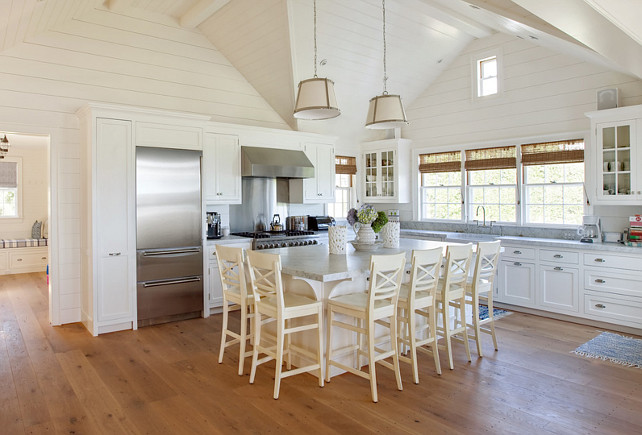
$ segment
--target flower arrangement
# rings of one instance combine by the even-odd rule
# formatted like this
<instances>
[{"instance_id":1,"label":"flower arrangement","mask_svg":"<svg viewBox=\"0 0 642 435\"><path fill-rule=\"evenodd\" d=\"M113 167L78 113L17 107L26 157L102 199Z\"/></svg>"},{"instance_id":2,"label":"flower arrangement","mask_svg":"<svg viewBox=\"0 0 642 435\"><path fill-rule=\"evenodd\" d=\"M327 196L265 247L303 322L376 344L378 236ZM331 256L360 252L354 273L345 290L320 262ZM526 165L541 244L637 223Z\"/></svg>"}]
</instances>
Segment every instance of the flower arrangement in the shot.
<instances>
[{"instance_id":1,"label":"flower arrangement","mask_svg":"<svg viewBox=\"0 0 642 435\"><path fill-rule=\"evenodd\" d=\"M363 204L359 209L351 208L348 212L346 219L350 225L354 226L357 222L361 224L370 225L377 234L389 220L384 212L377 212L372 205L367 204Z\"/></svg>"}]
</instances>

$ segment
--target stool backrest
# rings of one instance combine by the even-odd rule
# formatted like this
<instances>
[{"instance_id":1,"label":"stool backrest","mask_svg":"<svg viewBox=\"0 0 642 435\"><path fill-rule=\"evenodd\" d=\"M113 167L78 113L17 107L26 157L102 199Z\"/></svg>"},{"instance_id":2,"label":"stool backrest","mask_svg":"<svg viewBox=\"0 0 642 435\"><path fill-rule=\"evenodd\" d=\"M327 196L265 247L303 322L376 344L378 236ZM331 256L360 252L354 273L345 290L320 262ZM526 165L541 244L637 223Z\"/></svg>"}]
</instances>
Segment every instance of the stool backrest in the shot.
<instances>
[{"instance_id":1,"label":"stool backrest","mask_svg":"<svg viewBox=\"0 0 642 435\"><path fill-rule=\"evenodd\" d=\"M473 278L473 284L476 286L482 285L486 286L490 285L492 289L492 284L496 275L501 246L501 241L494 241L492 242L481 242L477 243L475 266Z\"/></svg>"},{"instance_id":2,"label":"stool backrest","mask_svg":"<svg viewBox=\"0 0 642 435\"><path fill-rule=\"evenodd\" d=\"M463 245L448 245L446 255L446 263L444 273L444 292L448 293L449 292L459 290L465 290L466 283L470 269L472 256L472 245L471 243Z\"/></svg>"},{"instance_id":3,"label":"stool backrest","mask_svg":"<svg viewBox=\"0 0 642 435\"><path fill-rule=\"evenodd\" d=\"M243 301L248 297L248 289L246 275L246 270L244 262L244 249L237 247L230 247L222 245L216 245L216 254L220 277L223 291L238 291Z\"/></svg>"},{"instance_id":4,"label":"stool backrest","mask_svg":"<svg viewBox=\"0 0 642 435\"><path fill-rule=\"evenodd\" d=\"M409 306L413 306L412 304L415 298L416 292L421 291L429 292L433 297L437 287L443 258L443 249L440 247L434 249L424 250L412 250L412 262L409 299L411 303Z\"/></svg>"},{"instance_id":5,"label":"stool backrest","mask_svg":"<svg viewBox=\"0 0 642 435\"><path fill-rule=\"evenodd\" d=\"M277 299L277 308L280 313L284 305L283 296L283 286L281 272L281 259L279 254L273 254L263 253L256 251L247 251L247 257L251 286L254 293L255 303L259 304L262 298L275 296Z\"/></svg>"},{"instance_id":6,"label":"stool backrest","mask_svg":"<svg viewBox=\"0 0 642 435\"><path fill-rule=\"evenodd\" d=\"M377 301L387 300L394 306L396 306L406 261L405 253L389 255L371 255L370 265L369 308L373 309Z\"/></svg>"}]
</instances>

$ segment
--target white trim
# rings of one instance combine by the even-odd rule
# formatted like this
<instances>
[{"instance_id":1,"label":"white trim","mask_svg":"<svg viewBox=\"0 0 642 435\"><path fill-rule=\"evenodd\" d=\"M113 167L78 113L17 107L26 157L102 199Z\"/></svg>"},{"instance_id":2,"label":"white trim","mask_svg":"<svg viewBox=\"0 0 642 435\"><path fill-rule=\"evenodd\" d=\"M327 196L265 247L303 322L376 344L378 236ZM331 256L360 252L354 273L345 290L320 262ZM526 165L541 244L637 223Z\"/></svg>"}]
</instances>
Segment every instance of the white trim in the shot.
<instances>
[{"instance_id":1,"label":"white trim","mask_svg":"<svg viewBox=\"0 0 642 435\"><path fill-rule=\"evenodd\" d=\"M7 222L23 222L24 215L23 214L23 178L22 161L22 157L7 156L1 161L6 162L13 162L17 163L16 170L17 198L17 205L16 216L0 216L0 220Z\"/></svg>"}]
</instances>

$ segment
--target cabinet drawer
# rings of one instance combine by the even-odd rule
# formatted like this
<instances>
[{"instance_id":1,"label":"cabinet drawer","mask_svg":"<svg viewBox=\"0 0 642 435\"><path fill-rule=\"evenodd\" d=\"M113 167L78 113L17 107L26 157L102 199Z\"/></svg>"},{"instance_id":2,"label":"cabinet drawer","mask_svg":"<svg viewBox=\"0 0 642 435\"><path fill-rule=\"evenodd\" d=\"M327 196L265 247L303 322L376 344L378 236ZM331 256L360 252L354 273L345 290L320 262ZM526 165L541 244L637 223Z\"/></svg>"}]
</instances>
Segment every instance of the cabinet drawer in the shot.
<instances>
[{"instance_id":1,"label":"cabinet drawer","mask_svg":"<svg viewBox=\"0 0 642 435\"><path fill-rule=\"evenodd\" d=\"M604 292L615 293L623 295L642 297L642 275L637 276L633 275L628 276L617 273L599 270L586 270L584 276L584 288Z\"/></svg>"},{"instance_id":2,"label":"cabinet drawer","mask_svg":"<svg viewBox=\"0 0 642 435\"><path fill-rule=\"evenodd\" d=\"M579 252L568 251L540 249L539 253L539 257L540 261L548 261L557 263L572 264L579 264Z\"/></svg>"},{"instance_id":3,"label":"cabinet drawer","mask_svg":"<svg viewBox=\"0 0 642 435\"><path fill-rule=\"evenodd\" d=\"M642 270L642 256L638 257L630 257L603 253L584 253L584 265L589 266L609 268L628 269L634 271Z\"/></svg>"},{"instance_id":4,"label":"cabinet drawer","mask_svg":"<svg viewBox=\"0 0 642 435\"><path fill-rule=\"evenodd\" d=\"M535 259L535 248L529 248L509 246L505 246L503 256L504 258L519 259Z\"/></svg>"},{"instance_id":5,"label":"cabinet drawer","mask_svg":"<svg viewBox=\"0 0 642 435\"><path fill-rule=\"evenodd\" d=\"M17 269L26 267L41 266L46 266L47 262L47 252L22 252L20 253L11 253L9 257L9 265L10 269Z\"/></svg>"},{"instance_id":6,"label":"cabinet drawer","mask_svg":"<svg viewBox=\"0 0 642 435\"><path fill-rule=\"evenodd\" d=\"M608 295L586 292L584 299L585 303L584 312L586 316L600 320L608 321L615 323L638 327L642 326L642 301L634 298L619 297L615 295Z\"/></svg>"}]
</instances>

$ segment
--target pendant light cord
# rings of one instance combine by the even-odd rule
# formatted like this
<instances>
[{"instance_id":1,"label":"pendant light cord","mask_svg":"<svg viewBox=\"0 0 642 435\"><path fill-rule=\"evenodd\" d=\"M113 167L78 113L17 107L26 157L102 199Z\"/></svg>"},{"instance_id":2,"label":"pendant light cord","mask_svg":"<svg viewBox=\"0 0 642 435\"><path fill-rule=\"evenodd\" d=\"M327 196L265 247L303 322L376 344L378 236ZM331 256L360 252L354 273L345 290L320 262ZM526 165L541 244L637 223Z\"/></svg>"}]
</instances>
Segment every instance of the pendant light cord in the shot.
<instances>
[{"instance_id":1,"label":"pendant light cord","mask_svg":"<svg viewBox=\"0 0 642 435\"><path fill-rule=\"evenodd\" d=\"M383 80L383 89L384 87L383 94L386 95L387 93L387 81L388 77L387 76L386 57L387 53L386 46L386 17L385 4L385 0L382 0L383 20L383 73L384 71Z\"/></svg>"},{"instance_id":2,"label":"pendant light cord","mask_svg":"<svg viewBox=\"0 0 642 435\"><path fill-rule=\"evenodd\" d=\"M317 25L317 17L316 0L314 0L313 4L314 6L314 78L317 78Z\"/></svg>"}]
</instances>

